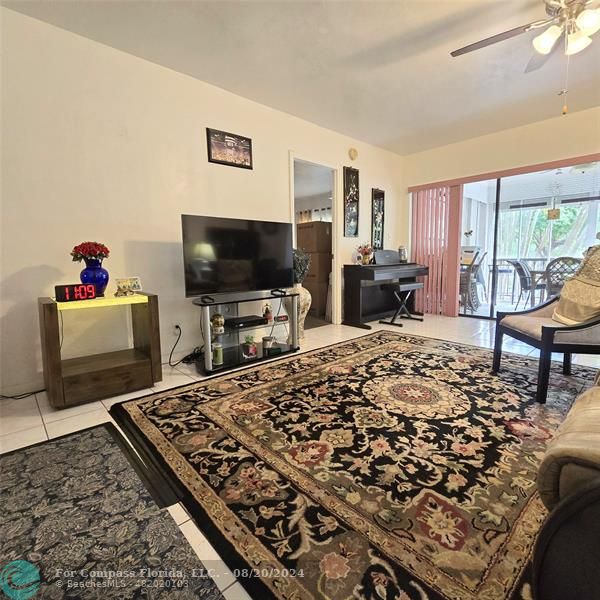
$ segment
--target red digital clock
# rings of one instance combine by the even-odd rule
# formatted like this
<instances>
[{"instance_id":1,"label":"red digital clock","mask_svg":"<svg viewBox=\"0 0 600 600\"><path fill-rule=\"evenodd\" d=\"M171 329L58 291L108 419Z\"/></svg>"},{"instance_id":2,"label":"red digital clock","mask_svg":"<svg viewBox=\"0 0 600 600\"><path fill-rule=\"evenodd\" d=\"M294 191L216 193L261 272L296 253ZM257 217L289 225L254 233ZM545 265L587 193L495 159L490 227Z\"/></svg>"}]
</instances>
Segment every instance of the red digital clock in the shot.
<instances>
[{"instance_id":1,"label":"red digital clock","mask_svg":"<svg viewBox=\"0 0 600 600\"><path fill-rule=\"evenodd\" d=\"M63 302L87 300L96 298L96 286L93 284L72 284L68 285L59 285L55 286L55 297L57 302Z\"/></svg>"}]
</instances>

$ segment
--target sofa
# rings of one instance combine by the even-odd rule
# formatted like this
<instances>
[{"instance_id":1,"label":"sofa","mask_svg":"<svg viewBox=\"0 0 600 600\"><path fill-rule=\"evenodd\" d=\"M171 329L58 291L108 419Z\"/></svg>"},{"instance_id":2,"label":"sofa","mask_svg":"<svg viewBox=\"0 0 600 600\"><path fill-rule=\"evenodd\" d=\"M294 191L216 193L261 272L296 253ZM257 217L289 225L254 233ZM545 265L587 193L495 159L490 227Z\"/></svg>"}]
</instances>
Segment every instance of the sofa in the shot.
<instances>
[{"instance_id":1,"label":"sofa","mask_svg":"<svg viewBox=\"0 0 600 600\"><path fill-rule=\"evenodd\" d=\"M551 510L564 498L595 477L600 477L600 385L595 385L577 398L567 416L549 445L538 472L537 485L542 500L546 507Z\"/></svg>"},{"instance_id":2,"label":"sofa","mask_svg":"<svg viewBox=\"0 0 600 600\"><path fill-rule=\"evenodd\" d=\"M579 396L548 446L538 472L537 485L543 503L551 511L540 532L534 552L532 593L535 600L597 600L600 595L600 373L595 385Z\"/></svg>"}]
</instances>

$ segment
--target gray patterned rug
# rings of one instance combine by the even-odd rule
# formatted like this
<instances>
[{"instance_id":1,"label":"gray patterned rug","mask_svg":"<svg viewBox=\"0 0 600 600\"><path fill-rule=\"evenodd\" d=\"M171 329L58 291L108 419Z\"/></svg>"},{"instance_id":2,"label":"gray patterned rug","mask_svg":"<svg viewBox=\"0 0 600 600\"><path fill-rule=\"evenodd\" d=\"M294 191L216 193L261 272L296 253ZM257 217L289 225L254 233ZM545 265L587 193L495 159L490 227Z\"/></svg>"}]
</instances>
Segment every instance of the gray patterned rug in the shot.
<instances>
[{"instance_id":1,"label":"gray patterned rug","mask_svg":"<svg viewBox=\"0 0 600 600\"><path fill-rule=\"evenodd\" d=\"M168 512L159 508L129 462L117 440L118 433L112 424L106 424L0 456L0 491L2 506L0 513L0 590L9 598L129 599L134 598L162 599L166 598L219 600L223 597Z\"/></svg>"}]
</instances>

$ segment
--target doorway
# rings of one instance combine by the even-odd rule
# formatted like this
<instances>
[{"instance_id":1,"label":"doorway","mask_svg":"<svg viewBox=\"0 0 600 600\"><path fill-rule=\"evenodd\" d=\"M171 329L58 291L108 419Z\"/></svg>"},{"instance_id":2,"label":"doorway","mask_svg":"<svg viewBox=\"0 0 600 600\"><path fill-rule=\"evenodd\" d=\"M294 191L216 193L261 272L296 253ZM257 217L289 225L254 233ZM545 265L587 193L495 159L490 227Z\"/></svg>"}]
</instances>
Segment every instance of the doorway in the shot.
<instances>
[{"instance_id":1,"label":"doorway","mask_svg":"<svg viewBox=\"0 0 600 600\"><path fill-rule=\"evenodd\" d=\"M496 311L513 312L536 306L558 293L563 282L577 267L587 249L597 242L600 231L600 161L549 169L465 184L463 189L460 294L460 315L495 319Z\"/></svg>"},{"instance_id":2,"label":"doorway","mask_svg":"<svg viewBox=\"0 0 600 600\"><path fill-rule=\"evenodd\" d=\"M302 285L311 293L312 299L311 307L305 322L305 329L311 329L333 323L333 304L334 300L332 274L334 231L334 208L335 170L329 167L294 158L293 163L293 223L296 248L306 253L310 259L310 268Z\"/></svg>"}]
</instances>

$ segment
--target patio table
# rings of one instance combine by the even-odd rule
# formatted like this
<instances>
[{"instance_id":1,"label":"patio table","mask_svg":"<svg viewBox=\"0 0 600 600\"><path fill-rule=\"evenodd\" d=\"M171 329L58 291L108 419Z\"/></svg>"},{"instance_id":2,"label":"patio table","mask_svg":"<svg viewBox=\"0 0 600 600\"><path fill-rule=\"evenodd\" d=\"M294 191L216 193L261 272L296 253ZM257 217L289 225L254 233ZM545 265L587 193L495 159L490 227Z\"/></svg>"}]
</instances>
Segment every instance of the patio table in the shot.
<instances>
[{"instance_id":1,"label":"patio table","mask_svg":"<svg viewBox=\"0 0 600 600\"><path fill-rule=\"evenodd\" d=\"M535 298L537 286L542 283L545 279L546 275L546 269L538 270L530 269L532 280L532 288L530 294L530 306L534 307L536 304ZM546 286L540 289L540 304L545 298Z\"/></svg>"}]
</instances>

